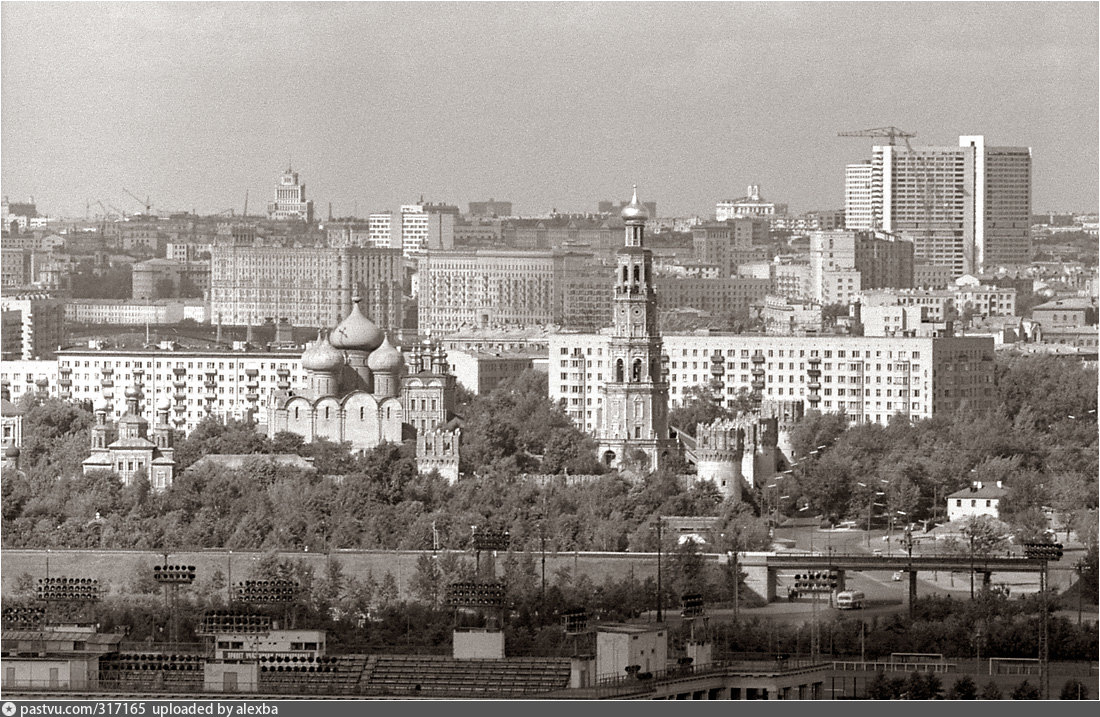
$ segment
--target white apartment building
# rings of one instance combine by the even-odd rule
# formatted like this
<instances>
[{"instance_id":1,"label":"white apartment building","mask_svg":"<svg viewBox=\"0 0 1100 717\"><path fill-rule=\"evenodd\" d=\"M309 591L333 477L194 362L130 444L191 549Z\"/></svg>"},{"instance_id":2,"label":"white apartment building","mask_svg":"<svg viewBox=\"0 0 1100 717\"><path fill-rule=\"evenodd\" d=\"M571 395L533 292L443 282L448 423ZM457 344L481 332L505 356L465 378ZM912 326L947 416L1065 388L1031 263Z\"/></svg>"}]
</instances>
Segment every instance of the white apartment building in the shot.
<instances>
[{"instance_id":1,"label":"white apartment building","mask_svg":"<svg viewBox=\"0 0 1100 717\"><path fill-rule=\"evenodd\" d=\"M379 248L401 248L399 238L396 247L393 238L393 212L383 212L379 213L373 213L368 216L368 246Z\"/></svg>"},{"instance_id":2,"label":"white apartment building","mask_svg":"<svg viewBox=\"0 0 1100 717\"><path fill-rule=\"evenodd\" d=\"M0 384L6 385L10 393L10 400L17 404L24 394L45 391L47 395L58 396L58 363L56 359L51 360L18 360L0 361Z\"/></svg>"},{"instance_id":3,"label":"white apartment building","mask_svg":"<svg viewBox=\"0 0 1100 717\"><path fill-rule=\"evenodd\" d=\"M913 338L829 336L776 336L724 334L663 335L663 348L668 360L669 402L677 405L687 389L711 381L711 356L720 355L724 360L724 393L730 403L742 389L751 391L753 355L763 356L763 398L779 401L801 400L822 412L845 412L853 423L886 423L897 413L913 419L926 419L939 412L965 408L984 411L995 407L994 346L992 338ZM591 433L600 425L602 406L601 389L610 376L608 360L609 334L551 334L549 352L549 397L560 403L578 426Z\"/></svg>"},{"instance_id":4,"label":"white apartment building","mask_svg":"<svg viewBox=\"0 0 1100 717\"><path fill-rule=\"evenodd\" d=\"M871 187L872 181L872 168L870 160L847 165L845 169L845 227L849 230L868 230L874 228Z\"/></svg>"},{"instance_id":5,"label":"white apartment building","mask_svg":"<svg viewBox=\"0 0 1100 717\"><path fill-rule=\"evenodd\" d=\"M156 325L177 323L185 319L190 319L198 323L207 323L209 319L209 305L203 300L182 301L158 300L143 302L135 302L131 300L113 300L79 299L66 302L64 313L67 321L78 323L129 325Z\"/></svg>"},{"instance_id":6,"label":"white apartment building","mask_svg":"<svg viewBox=\"0 0 1100 717\"><path fill-rule=\"evenodd\" d=\"M65 341L65 307L62 301L39 295L26 295L0 298L0 313L2 317L2 354L4 358L23 359L43 359L51 357Z\"/></svg>"},{"instance_id":7,"label":"white apartment building","mask_svg":"<svg viewBox=\"0 0 1100 717\"><path fill-rule=\"evenodd\" d=\"M127 388L139 381L143 387L141 414L152 420L157 403L167 398L171 401L171 421L174 428L189 432L208 415L241 419L251 416L261 422L266 420L266 407L278 391L304 384L305 372L301 366L301 350L271 352L217 351L202 352L174 350L63 349L54 361L10 361L0 363L0 381L8 381L13 401L29 390L44 390L51 396L109 407L107 419L116 420L126 411L124 395Z\"/></svg>"}]
</instances>

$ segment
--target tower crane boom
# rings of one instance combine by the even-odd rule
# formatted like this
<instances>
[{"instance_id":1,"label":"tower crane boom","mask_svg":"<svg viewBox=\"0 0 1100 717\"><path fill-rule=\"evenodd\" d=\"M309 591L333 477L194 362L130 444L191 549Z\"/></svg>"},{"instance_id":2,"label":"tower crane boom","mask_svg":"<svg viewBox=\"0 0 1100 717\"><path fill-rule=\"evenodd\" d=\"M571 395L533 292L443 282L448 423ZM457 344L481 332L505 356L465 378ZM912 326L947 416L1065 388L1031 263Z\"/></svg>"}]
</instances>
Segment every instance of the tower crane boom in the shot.
<instances>
[{"instance_id":1,"label":"tower crane boom","mask_svg":"<svg viewBox=\"0 0 1100 717\"><path fill-rule=\"evenodd\" d=\"M883 127L854 131L839 132L837 136L842 137L887 137L891 146L896 145L896 138L901 138L905 139L908 145L908 139L918 136L914 133L908 132L894 126Z\"/></svg>"},{"instance_id":2,"label":"tower crane boom","mask_svg":"<svg viewBox=\"0 0 1100 717\"><path fill-rule=\"evenodd\" d=\"M145 200L143 200L128 190L123 187L123 191L140 204L144 206L146 215L151 215L151 206L148 195L147 195Z\"/></svg>"}]
</instances>

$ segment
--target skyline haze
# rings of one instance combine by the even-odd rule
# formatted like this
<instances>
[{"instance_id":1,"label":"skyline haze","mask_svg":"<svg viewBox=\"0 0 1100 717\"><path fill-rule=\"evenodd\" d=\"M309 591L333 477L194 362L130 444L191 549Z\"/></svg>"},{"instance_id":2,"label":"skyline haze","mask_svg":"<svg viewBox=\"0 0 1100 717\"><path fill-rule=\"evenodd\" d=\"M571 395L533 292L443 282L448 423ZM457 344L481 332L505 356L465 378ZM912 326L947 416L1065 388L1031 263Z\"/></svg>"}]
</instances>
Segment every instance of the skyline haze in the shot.
<instances>
[{"instance_id":1,"label":"skyline haze","mask_svg":"<svg viewBox=\"0 0 1100 717\"><path fill-rule=\"evenodd\" d=\"M517 212L594 211L600 198L623 202L636 182L642 200L657 202L661 215L713 214L715 201L742 196L749 183L795 212L843 207L844 165L870 157L873 139L836 137L838 132L893 124L918 134L913 145L957 145L959 135L984 134L988 144L1033 147L1033 211L1095 211L1098 191L1098 6L1094 3L836 3L228 4L3 3L1 7L2 192L18 202L32 194L44 213L82 217L87 200L140 211L123 188L146 197L158 211L242 211L247 189L250 212L261 213L291 160L320 216L365 214L424 199L460 205L491 198L512 201Z\"/></svg>"}]
</instances>

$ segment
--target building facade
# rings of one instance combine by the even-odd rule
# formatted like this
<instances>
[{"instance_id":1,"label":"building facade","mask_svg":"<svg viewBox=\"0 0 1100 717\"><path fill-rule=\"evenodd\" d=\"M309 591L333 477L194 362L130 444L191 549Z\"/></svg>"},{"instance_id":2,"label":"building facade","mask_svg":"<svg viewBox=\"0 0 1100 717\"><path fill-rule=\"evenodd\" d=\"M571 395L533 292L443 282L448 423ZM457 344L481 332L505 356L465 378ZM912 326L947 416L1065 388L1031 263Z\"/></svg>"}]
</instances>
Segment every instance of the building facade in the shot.
<instances>
[{"instance_id":1,"label":"building facade","mask_svg":"<svg viewBox=\"0 0 1100 717\"><path fill-rule=\"evenodd\" d=\"M870 160L847 165L845 169L845 228L849 230L870 230L874 228L874 217L872 205L872 168Z\"/></svg>"},{"instance_id":2,"label":"building facade","mask_svg":"<svg viewBox=\"0 0 1100 717\"><path fill-rule=\"evenodd\" d=\"M724 279L736 273L738 265L762 258L762 252L753 247L766 243L770 236L768 221L759 218L735 216L725 220L700 224L692 228L692 235L695 262L719 266L719 275Z\"/></svg>"},{"instance_id":3,"label":"building facade","mask_svg":"<svg viewBox=\"0 0 1100 717\"><path fill-rule=\"evenodd\" d=\"M367 309L387 329L401 327L404 311L403 287L404 272L402 255L398 250L361 247L328 248L324 247L265 247L225 245L213 247L211 264L210 315L212 321L232 325L252 325L261 323L266 319L287 319L296 326L321 327L335 325L349 312L353 294L363 297Z\"/></svg>"},{"instance_id":4,"label":"building facade","mask_svg":"<svg viewBox=\"0 0 1100 717\"><path fill-rule=\"evenodd\" d=\"M769 219L787 215L787 205L762 200L758 185L748 185L745 196L739 199L723 200L718 202L716 206L715 219L720 222L735 217L753 216L764 217Z\"/></svg>"},{"instance_id":5,"label":"building facade","mask_svg":"<svg viewBox=\"0 0 1100 717\"><path fill-rule=\"evenodd\" d=\"M669 334L662 337L664 354L668 359L669 398L676 405L690 388L710 383L713 357L724 357L724 392L729 406L735 406L739 392L752 390L754 355L762 357L763 400L794 401L823 412L845 413L851 422L886 424L895 413L914 419L926 419L937 413L964 409L987 411L995 406L993 338L978 337L956 338L922 337L779 336L736 334ZM549 349L549 393L582 429L594 434L603 423L605 399L600 389L611 377L610 334L552 334ZM808 375L814 359L821 375L815 379Z\"/></svg>"},{"instance_id":6,"label":"building facade","mask_svg":"<svg viewBox=\"0 0 1100 717\"><path fill-rule=\"evenodd\" d=\"M306 198L306 186L299 181L298 173L289 168L282 174L276 187L275 200L268 203L267 211L268 219L283 221L300 221L312 223L314 214L313 201Z\"/></svg>"},{"instance_id":7,"label":"building facade","mask_svg":"<svg viewBox=\"0 0 1100 717\"><path fill-rule=\"evenodd\" d=\"M875 146L872 158L872 203L873 225L886 231L901 234L913 240L915 261L950 267L954 276L983 273L1000 265L1027 264L1030 260L1031 148L986 146L983 136L960 136L958 147L919 147Z\"/></svg>"},{"instance_id":8,"label":"building facade","mask_svg":"<svg viewBox=\"0 0 1100 717\"><path fill-rule=\"evenodd\" d=\"M65 342L65 302L40 295L7 297L0 299L0 313L2 317L2 360L51 359Z\"/></svg>"}]
</instances>

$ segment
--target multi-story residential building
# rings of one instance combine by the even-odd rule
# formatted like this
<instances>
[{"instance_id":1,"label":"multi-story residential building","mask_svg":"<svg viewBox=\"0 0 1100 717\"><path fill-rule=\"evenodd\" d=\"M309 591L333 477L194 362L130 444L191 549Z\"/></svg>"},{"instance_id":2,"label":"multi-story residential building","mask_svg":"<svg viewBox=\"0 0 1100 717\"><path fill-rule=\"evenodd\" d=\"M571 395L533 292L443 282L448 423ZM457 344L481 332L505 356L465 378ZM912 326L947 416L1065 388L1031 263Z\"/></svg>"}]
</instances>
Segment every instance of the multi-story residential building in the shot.
<instances>
[{"instance_id":1,"label":"multi-story residential building","mask_svg":"<svg viewBox=\"0 0 1100 717\"><path fill-rule=\"evenodd\" d=\"M807 262L773 263L774 270L771 293L788 298L812 298L816 293L813 287L811 265Z\"/></svg>"},{"instance_id":2,"label":"multi-story residential building","mask_svg":"<svg viewBox=\"0 0 1100 717\"><path fill-rule=\"evenodd\" d=\"M1031 313L1032 319L1042 325L1045 331L1057 328L1095 326L1098 318L1098 311L1097 302L1090 298L1067 298L1050 301L1033 308Z\"/></svg>"},{"instance_id":3,"label":"multi-story residential building","mask_svg":"<svg viewBox=\"0 0 1100 717\"><path fill-rule=\"evenodd\" d=\"M468 205L468 214L473 217L501 217L512 216L512 202L508 201L499 201L491 198L486 202L470 202Z\"/></svg>"},{"instance_id":4,"label":"multi-story residential building","mask_svg":"<svg viewBox=\"0 0 1100 717\"><path fill-rule=\"evenodd\" d=\"M560 315L557 322L563 329L575 329L593 331L610 325L612 320L612 296L609 290L611 284L609 263L590 254L578 252L564 253L555 282L557 292L560 299Z\"/></svg>"},{"instance_id":5,"label":"multi-story residential building","mask_svg":"<svg viewBox=\"0 0 1100 717\"><path fill-rule=\"evenodd\" d=\"M728 277L735 273L739 264L758 260L764 258L763 251L755 248L767 243L771 232L767 220L753 217L735 217L726 220L701 224L692 228L694 258L696 262L718 266L721 278Z\"/></svg>"},{"instance_id":6,"label":"multi-story residential building","mask_svg":"<svg viewBox=\"0 0 1100 717\"><path fill-rule=\"evenodd\" d=\"M210 265L209 261L181 262L171 259L152 259L131 264L132 290L132 299L148 300L179 297L182 293L192 297L205 295L210 287Z\"/></svg>"},{"instance_id":7,"label":"multi-story residential building","mask_svg":"<svg viewBox=\"0 0 1100 717\"><path fill-rule=\"evenodd\" d=\"M454 225L459 213L458 208L450 205L422 203L401 206L401 247L405 256L420 255L427 251L450 250L454 248Z\"/></svg>"},{"instance_id":8,"label":"multi-story residential building","mask_svg":"<svg viewBox=\"0 0 1100 717\"><path fill-rule=\"evenodd\" d=\"M395 225L393 213L389 211L385 212L373 213L368 216L368 245L377 248L400 248L400 229L399 224ZM395 234L397 238L396 247L394 239Z\"/></svg>"},{"instance_id":9,"label":"multi-story residential building","mask_svg":"<svg viewBox=\"0 0 1100 717\"><path fill-rule=\"evenodd\" d=\"M563 256L545 251L475 250L474 251L428 252L419 261L420 286L418 304L420 330L435 333L447 333L466 328L485 326L522 326L553 323L559 315L555 280L563 260Z\"/></svg>"},{"instance_id":10,"label":"multi-story residential building","mask_svg":"<svg viewBox=\"0 0 1100 717\"><path fill-rule=\"evenodd\" d=\"M501 238L506 246L521 249L586 249L601 254L611 255L624 228L621 219L615 216L597 219L581 217L556 216L543 219L508 219L501 224Z\"/></svg>"},{"instance_id":11,"label":"multi-story residential building","mask_svg":"<svg viewBox=\"0 0 1100 717\"><path fill-rule=\"evenodd\" d=\"M242 419L251 417L262 423L266 420L266 408L278 393L305 380L300 350L276 351L190 351L166 349L144 349L132 350L71 348L60 351L47 376L49 393L62 398L88 402L105 409L108 420L116 421L125 413L124 390L140 383L142 392L138 413L152 418L157 404L168 400L171 404L171 423L175 429L188 432L209 415ZM24 373L22 367L4 363L3 378Z\"/></svg>"},{"instance_id":12,"label":"multi-story residential building","mask_svg":"<svg viewBox=\"0 0 1100 717\"><path fill-rule=\"evenodd\" d=\"M313 201L306 199L306 186L300 182L298 173L289 168L282 174L276 188L275 200L268 203L267 210L268 219L284 221L291 220L312 223L314 210Z\"/></svg>"},{"instance_id":13,"label":"multi-story residential building","mask_svg":"<svg viewBox=\"0 0 1100 717\"><path fill-rule=\"evenodd\" d=\"M747 314L752 306L761 305L771 289L771 280L736 276L716 279L668 276L657 276L653 283L663 306L671 308L689 308L707 312L714 315Z\"/></svg>"},{"instance_id":14,"label":"multi-story residential building","mask_svg":"<svg viewBox=\"0 0 1100 717\"><path fill-rule=\"evenodd\" d=\"M807 336L798 337L711 333L663 336L663 348L668 360L669 397L675 405L689 388L710 383L713 357L723 357L725 396L732 407L739 392L752 389L753 369L758 365L762 371L764 400L799 401L822 412L845 413L851 422L885 424L897 413L912 419L926 419L937 413L963 409L981 411L992 410L996 402L994 379L994 344L992 338ZM593 433L601 423L604 407L600 389L611 375L609 334L561 334L550 336L549 394L552 400L560 402L579 427Z\"/></svg>"},{"instance_id":15,"label":"multi-story residential building","mask_svg":"<svg viewBox=\"0 0 1100 717\"><path fill-rule=\"evenodd\" d=\"M720 222L731 218L745 216L754 216L770 218L787 215L787 205L765 201L761 197L758 185L748 185L746 197L719 201L716 206L715 219Z\"/></svg>"},{"instance_id":16,"label":"multi-story residential building","mask_svg":"<svg viewBox=\"0 0 1100 717\"><path fill-rule=\"evenodd\" d=\"M0 360L0 385L6 387L11 401L18 403L23 396L29 393L43 392L47 396L59 396L58 375L58 362L56 358L46 360Z\"/></svg>"},{"instance_id":17,"label":"multi-story residential building","mask_svg":"<svg viewBox=\"0 0 1100 717\"><path fill-rule=\"evenodd\" d=\"M288 319L290 323L299 326L323 327L337 324L350 310L353 295L362 296L365 309L386 329L401 327L404 309L402 286L404 275L402 255L399 250L358 247L329 248L321 247L281 247L276 250L266 247L225 245L213 247L211 264L210 315L212 321L232 325L258 324L267 319Z\"/></svg>"},{"instance_id":18,"label":"multi-story residential building","mask_svg":"<svg viewBox=\"0 0 1100 717\"><path fill-rule=\"evenodd\" d=\"M475 218L471 220L457 222L454 227L454 246L459 249L482 248L503 248L502 229L502 221L498 219L481 219Z\"/></svg>"},{"instance_id":19,"label":"multi-story residential building","mask_svg":"<svg viewBox=\"0 0 1100 717\"><path fill-rule=\"evenodd\" d=\"M1025 264L1030 260L1031 164L1030 147L986 147L983 136L960 136L958 147L917 147L877 146L872 149L872 200L873 222L877 228L909 237L914 242L916 261L950 267L955 275L980 273L1003 264Z\"/></svg>"},{"instance_id":20,"label":"multi-story residential building","mask_svg":"<svg viewBox=\"0 0 1100 717\"><path fill-rule=\"evenodd\" d=\"M3 297L0 301L0 313L2 317L2 359L7 360L31 360L52 358L65 341L65 306L63 302L43 295L27 295L23 296Z\"/></svg>"},{"instance_id":21,"label":"multi-story residential building","mask_svg":"<svg viewBox=\"0 0 1100 717\"><path fill-rule=\"evenodd\" d=\"M904 336L915 336L934 335L936 324L928 323L923 321L924 310L919 306L886 305L864 306L859 304L859 320L863 328L863 335L869 337Z\"/></svg>"},{"instance_id":22,"label":"multi-story residential building","mask_svg":"<svg viewBox=\"0 0 1100 717\"><path fill-rule=\"evenodd\" d=\"M811 300L788 299L784 297L766 296L762 312L766 333L770 335L802 335L820 333L823 327L823 317L822 304Z\"/></svg>"},{"instance_id":23,"label":"multi-story residential building","mask_svg":"<svg viewBox=\"0 0 1100 717\"><path fill-rule=\"evenodd\" d=\"M845 169L845 228L852 230L869 230L874 228L874 218L872 206L872 166L869 159L861 162L847 165Z\"/></svg>"},{"instance_id":24,"label":"multi-story residential building","mask_svg":"<svg viewBox=\"0 0 1100 717\"><path fill-rule=\"evenodd\" d=\"M884 288L912 288L914 284L914 247L912 242L900 237L882 233L856 232L854 242L854 268L860 272L860 284L863 289Z\"/></svg>"},{"instance_id":25,"label":"multi-story residential building","mask_svg":"<svg viewBox=\"0 0 1100 717\"><path fill-rule=\"evenodd\" d=\"M533 368L537 357L531 355L494 352L464 351L450 351L447 355L450 366L450 372L456 379L458 384L475 394L487 394L497 387L501 382L518 377L525 371Z\"/></svg>"},{"instance_id":26,"label":"multi-story residential building","mask_svg":"<svg viewBox=\"0 0 1100 717\"><path fill-rule=\"evenodd\" d=\"M173 324L188 319L201 323L209 322L209 304L204 300L199 299L185 300L157 300L144 302L128 300L77 299L67 301L64 308L65 320L72 323L123 325L152 325Z\"/></svg>"},{"instance_id":27,"label":"multi-story residential building","mask_svg":"<svg viewBox=\"0 0 1100 717\"><path fill-rule=\"evenodd\" d=\"M954 272L951 267L916 262L913 265L913 287L920 289L944 289L953 284Z\"/></svg>"},{"instance_id":28,"label":"multi-story residential building","mask_svg":"<svg viewBox=\"0 0 1100 717\"><path fill-rule=\"evenodd\" d=\"M364 246L375 246L372 242L370 231L371 226L369 222L344 221L340 222L326 222L324 227L326 234L326 242L329 247ZM389 247L388 242L382 246Z\"/></svg>"},{"instance_id":29,"label":"multi-story residential building","mask_svg":"<svg viewBox=\"0 0 1100 717\"><path fill-rule=\"evenodd\" d=\"M954 304L960 314L965 313L977 317L1004 316L1014 316L1016 312L1016 290L1012 288L1002 288L979 284L958 286L954 293Z\"/></svg>"}]
</instances>

